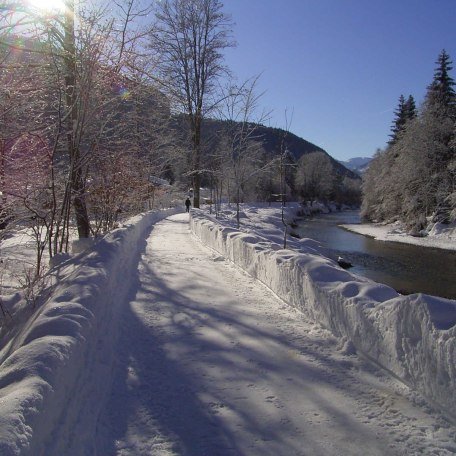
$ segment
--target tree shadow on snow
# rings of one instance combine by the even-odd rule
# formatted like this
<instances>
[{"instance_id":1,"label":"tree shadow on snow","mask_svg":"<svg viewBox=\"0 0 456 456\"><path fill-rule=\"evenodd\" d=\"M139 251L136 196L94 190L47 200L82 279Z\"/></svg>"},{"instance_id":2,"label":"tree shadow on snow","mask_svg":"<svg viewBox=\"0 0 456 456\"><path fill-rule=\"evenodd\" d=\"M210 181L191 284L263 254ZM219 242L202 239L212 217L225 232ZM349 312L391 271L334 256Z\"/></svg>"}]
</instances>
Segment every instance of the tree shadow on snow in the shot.
<instances>
[{"instance_id":1,"label":"tree shadow on snow","mask_svg":"<svg viewBox=\"0 0 456 456\"><path fill-rule=\"evenodd\" d=\"M319 339L312 344L312 336L306 334L290 336L259 326L246 305L244 318L238 318L239 302L232 298L224 296L223 289L212 288L205 304L198 299L205 284L207 262L194 258L191 269L184 261L176 270L166 269L165 260L158 261L145 255L147 245L144 241L142 260L138 258L141 269L132 285L130 301L124 305L111 397L100 422L99 454L153 454L166 451L189 456L215 456L267 454L281 455L302 454L318 456L326 455L331 447L331 435L323 443L321 434L314 430L330 421L340 434L346 432L348 454L358 454L354 449L359 446L360 455L365 450L372 454L383 454L385 442L377 446L375 432L355 419L352 414L325 394L329 390L338 390L348 397L358 399L360 387L347 376L347 366L330 356L326 356ZM285 390L287 385L302 392L292 407L299 414L299 402L306 403L305 411L314 410L308 417L308 426L294 429L293 416L286 416L279 398L266 389L269 381ZM226 385L243 384L242 397ZM216 385L215 379L224 378L225 387ZM240 348L237 335L245 341ZM289 438L298 431L300 439ZM273 357L278 353L284 357Z\"/></svg>"}]
</instances>

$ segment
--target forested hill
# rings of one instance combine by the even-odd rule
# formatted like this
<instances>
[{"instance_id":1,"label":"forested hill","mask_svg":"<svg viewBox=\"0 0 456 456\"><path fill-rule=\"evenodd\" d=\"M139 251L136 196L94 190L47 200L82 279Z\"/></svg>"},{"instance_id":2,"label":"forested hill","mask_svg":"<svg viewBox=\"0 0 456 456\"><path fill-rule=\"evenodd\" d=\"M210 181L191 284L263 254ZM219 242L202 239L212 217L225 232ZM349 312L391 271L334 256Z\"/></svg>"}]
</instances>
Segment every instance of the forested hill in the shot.
<instances>
[{"instance_id":1,"label":"forested hill","mask_svg":"<svg viewBox=\"0 0 456 456\"><path fill-rule=\"evenodd\" d=\"M334 169L338 175L356 180L360 179L359 175L350 170L337 161L322 148L290 132L286 132L281 129L263 126L259 126L257 131L260 138L266 151L272 154L280 153L282 137L284 140L284 146L292 155L295 161L298 161L303 155L315 152L322 152L328 156Z\"/></svg>"},{"instance_id":2,"label":"forested hill","mask_svg":"<svg viewBox=\"0 0 456 456\"><path fill-rule=\"evenodd\" d=\"M298 162L301 157L307 154L318 152L325 154L328 158L336 174L340 176L359 181L361 179L358 174L350 170L332 157L322 148L290 132L277 128L269 127L262 125L256 125L253 137L256 141L260 142L265 152L270 156L278 155L284 150L288 150L294 162ZM218 136L224 127L224 122L212 119L206 119L203 123L206 138Z\"/></svg>"}]
</instances>

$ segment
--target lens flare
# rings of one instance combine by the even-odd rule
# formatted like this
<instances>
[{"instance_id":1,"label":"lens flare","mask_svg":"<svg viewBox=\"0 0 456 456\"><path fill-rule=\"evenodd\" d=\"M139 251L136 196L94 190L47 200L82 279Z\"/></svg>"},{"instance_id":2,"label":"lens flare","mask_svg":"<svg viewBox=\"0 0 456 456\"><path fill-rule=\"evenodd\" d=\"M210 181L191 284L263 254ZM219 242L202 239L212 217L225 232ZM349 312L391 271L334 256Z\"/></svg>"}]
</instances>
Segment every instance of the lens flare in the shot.
<instances>
[{"instance_id":1,"label":"lens flare","mask_svg":"<svg viewBox=\"0 0 456 456\"><path fill-rule=\"evenodd\" d=\"M39 9L46 11L54 11L58 10L63 11L65 8L65 4L64 0L28 0L31 5L36 8Z\"/></svg>"},{"instance_id":2,"label":"lens flare","mask_svg":"<svg viewBox=\"0 0 456 456\"><path fill-rule=\"evenodd\" d=\"M122 99L124 100L128 100L130 97L130 91L124 87L121 87L119 90L119 94Z\"/></svg>"}]
</instances>

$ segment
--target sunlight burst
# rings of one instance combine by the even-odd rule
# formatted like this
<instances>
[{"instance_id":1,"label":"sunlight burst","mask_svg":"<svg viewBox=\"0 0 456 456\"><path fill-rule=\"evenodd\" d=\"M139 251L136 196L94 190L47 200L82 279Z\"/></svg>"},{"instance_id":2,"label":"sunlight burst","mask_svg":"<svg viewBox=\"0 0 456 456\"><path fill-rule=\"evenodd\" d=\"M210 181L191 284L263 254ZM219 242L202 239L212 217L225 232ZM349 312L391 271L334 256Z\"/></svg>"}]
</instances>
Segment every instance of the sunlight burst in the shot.
<instances>
[{"instance_id":1,"label":"sunlight burst","mask_svg":"<svg viewBox=\"0 0 456 456\"><path fill-rule=\"evenodd\" d=\"M30 4L39 9L49 11L55 10L59 10L63 11L65 8L65 4L64 0L29 0Z\"/></svg>"}]
</instances>

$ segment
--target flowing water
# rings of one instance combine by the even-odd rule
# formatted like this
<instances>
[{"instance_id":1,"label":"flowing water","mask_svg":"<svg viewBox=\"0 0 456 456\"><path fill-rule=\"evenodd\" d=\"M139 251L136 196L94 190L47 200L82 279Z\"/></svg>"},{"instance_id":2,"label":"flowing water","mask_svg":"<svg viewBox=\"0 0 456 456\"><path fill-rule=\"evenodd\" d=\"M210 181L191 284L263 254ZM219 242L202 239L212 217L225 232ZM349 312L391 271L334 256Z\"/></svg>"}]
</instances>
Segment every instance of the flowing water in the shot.
<instances>
[{"instance_id":1,"label":"flowing water","mask_svg":"<svg viewBox=\"0 0 456 456\"><path fill-rule=\"evenodd\" d=\"M417 293L418 292L452 299L456 299L456 251L443 250L393 242L377 241L369 237L350 232L339 227L338 224L349 224L360 223L359 212L354 211L315 216L317 217L299 220L299 227L295 230L300 236L314 239L330 250L331 257L336 259L339 255L353 264L352 272L369 278L377 282L387 284L403 294Z\"/></svg>"}]
</instances>

